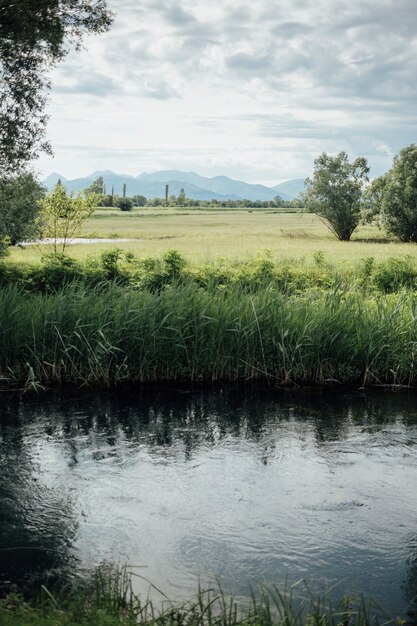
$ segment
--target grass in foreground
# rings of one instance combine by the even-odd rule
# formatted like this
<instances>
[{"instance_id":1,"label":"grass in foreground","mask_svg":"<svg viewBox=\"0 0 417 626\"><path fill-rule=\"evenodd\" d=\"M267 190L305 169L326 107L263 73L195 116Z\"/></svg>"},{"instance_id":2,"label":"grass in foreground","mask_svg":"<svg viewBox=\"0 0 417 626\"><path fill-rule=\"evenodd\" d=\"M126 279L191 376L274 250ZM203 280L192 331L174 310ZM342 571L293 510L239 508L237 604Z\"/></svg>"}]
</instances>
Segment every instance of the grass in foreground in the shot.
<instances>
[{"instance_id":1,"label":"grass in foreground","mask_svg":"<svg viewBox=\"0 0 417 626\"><path fill-rule=\"evenodd\" d=\"M361 384L399 384L413 386L417 384L417 296L415 292L381 295L377 298L358 291L331 290L288 295L270 287L250 293L238 286L225 289L199 289L193 281L173 283L160 290L137 290L112 283L90 288L73 284L54 293L28 293L19 286L11 285L0 290L0 378L4 385L36 388L42 385L71 384L97 387L133 383L172 381L228 381L262 379L274 384L322 384L328 381Z\"/></svg>"},{"instance_id":2,"label":"grass in foreground","mask_svg":"<svg viewBox=\"0 0 417 626\"><path fill-rule=\"evenodd\" d=\"M26 603L20 596L11 595L0 601L0 625L5 626L132 626L139 624L145 626L364 626L395 623L376 604L362 596L357 599L345 597L333 603L331 593L314 594L303 580L292 586L285 585L284 589L260 587L249 600L237 602L236 598L226 595L219 585L205 591L200 589L194 598L184 603L172 602L162 594L158 609L149 598L142 599L133 592L131 574L124 570L104 575L97 572L93 586L83 585L77 589L53 594L44 587L39 599ZM397 619L395 624L405 624L405 620Z\"/></svg>"}]
</instances>

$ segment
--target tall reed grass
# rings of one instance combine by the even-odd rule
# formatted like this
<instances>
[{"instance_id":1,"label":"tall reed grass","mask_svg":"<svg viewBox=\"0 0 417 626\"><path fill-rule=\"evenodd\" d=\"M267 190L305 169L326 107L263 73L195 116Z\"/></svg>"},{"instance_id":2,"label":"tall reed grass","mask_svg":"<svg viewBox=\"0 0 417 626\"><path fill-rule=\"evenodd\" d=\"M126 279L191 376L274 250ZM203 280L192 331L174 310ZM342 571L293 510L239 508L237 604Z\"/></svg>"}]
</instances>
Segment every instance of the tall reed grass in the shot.
<instances>
[{"instance_id":1,"label":"tall reed grass","mask_svg":"<svg viewBox=\"0 0 417 626\"><path fill-rule=\"evenodd\" d=\"M33 386L69 383L91 386L113 386L124 382L183 381L228 381L259 379L281 384L305 383L322 384L329 380L345 383L415 385L417 381L417 295L408 292L370 297L360 293L338 290L289 296L271 288L251 294L239 287L208 290L199 288L192 281L172 284L157 292L121 287L115 283L90 289L72 284L53 294L29 294L15 284L0 289L0 377L4 385Z\"/></svg>"},{"instance_id":2,"label":"tall reed grass","mask_svg":"<svg viewBox=\"0 0 417 626\"><path fill-rule=\"evenodd\" d=\"M132 587L132 574L123 569L115 572L96 573L94 585L83 583L77 587L52 592L44 587L38 599L27 603L19 596L11 595L0 601L0 623L4 626L228 626L375 626L379 624L406 624L405 620L397 619L395 623L385 612L372 601L361 596L355 599L344 596L341 600L333 601L331 592L313 593L304 580L292 585L285 585L283 589L274 586L270 588L261 586L245 601L225 594L219 584L206 590L199 589L195 597L183 603L170 601L163 593L158 590L161 600L157 606L149 597L141 598L135 594Z\"/></svg>"}]
</instances>

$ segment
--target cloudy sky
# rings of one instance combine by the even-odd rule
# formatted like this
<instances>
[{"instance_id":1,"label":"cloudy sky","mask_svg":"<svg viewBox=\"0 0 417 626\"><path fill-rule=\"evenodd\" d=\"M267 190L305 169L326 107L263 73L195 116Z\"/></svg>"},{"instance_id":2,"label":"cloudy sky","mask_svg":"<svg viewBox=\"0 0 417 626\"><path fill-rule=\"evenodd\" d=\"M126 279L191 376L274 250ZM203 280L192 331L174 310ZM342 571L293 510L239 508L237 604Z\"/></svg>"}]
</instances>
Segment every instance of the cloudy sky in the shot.
<instances>
[{"instance_id":1,"label":"cloudy sky","mask_svg":"<svg viewBox=\"0 0 417 626\"><path fill-rule=\"evenodd\" d=\"M84 52L71 54L52 74L53 87L49 106L50 120L48 132L56 157L42 157L36 165L45 176L54 170L71 179L102 168L135 175L162 169L192 170L207 176L222 174L252 182L273 183L310 174L314 158L323 151L334 153L345 150L353 157L364 155L369 159L372 177L386 171L400 148L417 140L417 0L220 0L107 0L117 18L108 34L88 38Z\"/></svg>"}]
</instances>

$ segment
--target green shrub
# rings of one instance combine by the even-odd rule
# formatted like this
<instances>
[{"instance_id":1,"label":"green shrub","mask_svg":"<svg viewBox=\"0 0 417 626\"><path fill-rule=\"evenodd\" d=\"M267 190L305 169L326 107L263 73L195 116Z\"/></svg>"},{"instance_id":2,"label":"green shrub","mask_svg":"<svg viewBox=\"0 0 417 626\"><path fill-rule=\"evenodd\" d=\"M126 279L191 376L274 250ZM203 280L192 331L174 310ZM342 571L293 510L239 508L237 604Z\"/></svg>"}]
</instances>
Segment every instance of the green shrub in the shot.
<instances>
[{"instance_id":1,"label":"green shrub","mask_svg":"<svg viewBox=\"0 0 417 626\"><path fill-rule=\"evenodd\" d=\"M40 265L32 267L27 279L27 285L32 291L49 292L54 292L73 282L77 281L81 282L84 280L85 272L81 264L73 258L61 253L54 253L49 255L44 256Z\"/></svg>"},{"instance_id":2,"label":"green shrub","mask_svg":"<svg viewBox=\"0 0 417 626\"><path fill-rule=\"evenodd\" d=\"M185 260L182 256L177 250L172 249L169 250L163 255L162 260L166 270L167 274L170 278L178 278L186 264Z\"/></svg>"},{"instance_id":3,"label":"green shrub","mask_svg":"<svg viewBox=\"0 0 417 626\"><path fill-rule=\"evenodd\" d=\"M324 267L326 261L324 252L320 250L313 252L313 259L315 264L319 267Z\"/></svg>"},{"instance_id":4,"label":"green shrub","mask_svg":"<svg viewBox=\"0 0 417 626\"><path fill-rule=\"evenodd\" d=\"M139 271L135 277L137 281L138 286L148 289L157 291L170 284L174 281L180 281L185 277L184 270L186 266L186 261L178 251L174 250L168 250L160 259L146 258L138 263Z\"/></svg>"},{"instance_id":5,"label":"green shrub","mask_svg":"<svg viewBox=\"0 0 417 626\"><path fill-rule=\"evenodd\" d=\"M359 275L360 281L363 285L367 285L370 281L374 271L375 265L375 261L374 257L363 257L360 261L359 271Z\"/></svg>"},{"instance_id":6,"label":"green shrub","mask_svg":"<svg viewBox=\"0 0 417 626\"><path fill-rule=\"evenodd\" d=\"M376 263L373 257L365 257L355 265L344 262L332 265L318 252L313 255L313 263L292 261L274 262L267 254L245 262L226 262L222 260L198 265L189 265L177 250L169 250L161 258L148 257L140 260L133 253L117 248L105 250L100 256L88 258L84 261L78 261L60 254L44 256L40 265L20 265L7 259L0 261L0 285L18 284L29 291L52 292L75 280L87 288L94 288L99 284L106 284L115 280L124 285L131 285L140 290L159 291L173 284L193 284L194 288L201 288L211 293L221 289L240 289L244 292L253 294L269 290L288 295L299 295L303 293L323 293L337 289L349 292L357 290L371 294L396 292L404 289L413 290L417 288L417 263L409 256L391 258L384 262Z\"/></svg>"},{"instance_id":7,"label":"green shrub","mask_svg":"<svg viewBox=\"0 0 417 626\"><path fill-rule=\"evenodd\" d=\"M373 281L378 290L384 293L396 292L404 288L409 289L416 289L417 270L415 262L413 258L409 256L403 256L388 259L388 261L376 265L373 277Z\"/></svg>"},{"instance_id":8,"label":"green shrub","mask_svg":"<svg viewBox=\"0 0 417 626\"><path fill-rule=\"evenodd\" d=\"M100 264L103 270L104 278L108 280L120 279L124 282L128 282L128 278L126 272L120 268L119 263L125 256L125 254L123 250L119 248L112 248L102 252L100 256Z\"/></svg>"}]
</instances>

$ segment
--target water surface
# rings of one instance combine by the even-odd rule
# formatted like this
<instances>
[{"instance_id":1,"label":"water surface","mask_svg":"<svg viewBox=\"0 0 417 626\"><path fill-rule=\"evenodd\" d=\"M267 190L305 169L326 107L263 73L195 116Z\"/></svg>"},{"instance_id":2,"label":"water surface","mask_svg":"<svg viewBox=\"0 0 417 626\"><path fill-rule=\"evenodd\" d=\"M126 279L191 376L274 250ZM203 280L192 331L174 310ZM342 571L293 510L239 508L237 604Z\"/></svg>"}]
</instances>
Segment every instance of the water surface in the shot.
<instances>
[{"instance_id":1,"label":"water surface","mask_svg":"<svg viewBox=\"0 0 417 626\"><path fill-rule=\"evenodd\" d=\"M403 614L417 591L417 395L384 392L361 394L344 391L308 394L259 388L226 388L213 390L155 389L140 393L81 393L18 398L3 394L0 409L0 585L7 589L14 583L36 584L102 563L128 562L142 567L138 571L173 597L184 598L196 592L197 583L219 578L225 590L247 595L249 584L293 582L301 578L338 585L338 593L362 591L372 595L392 613ZM137 579L138 589L148 589L145 581Z\"/></svg>"}]
</instances>

